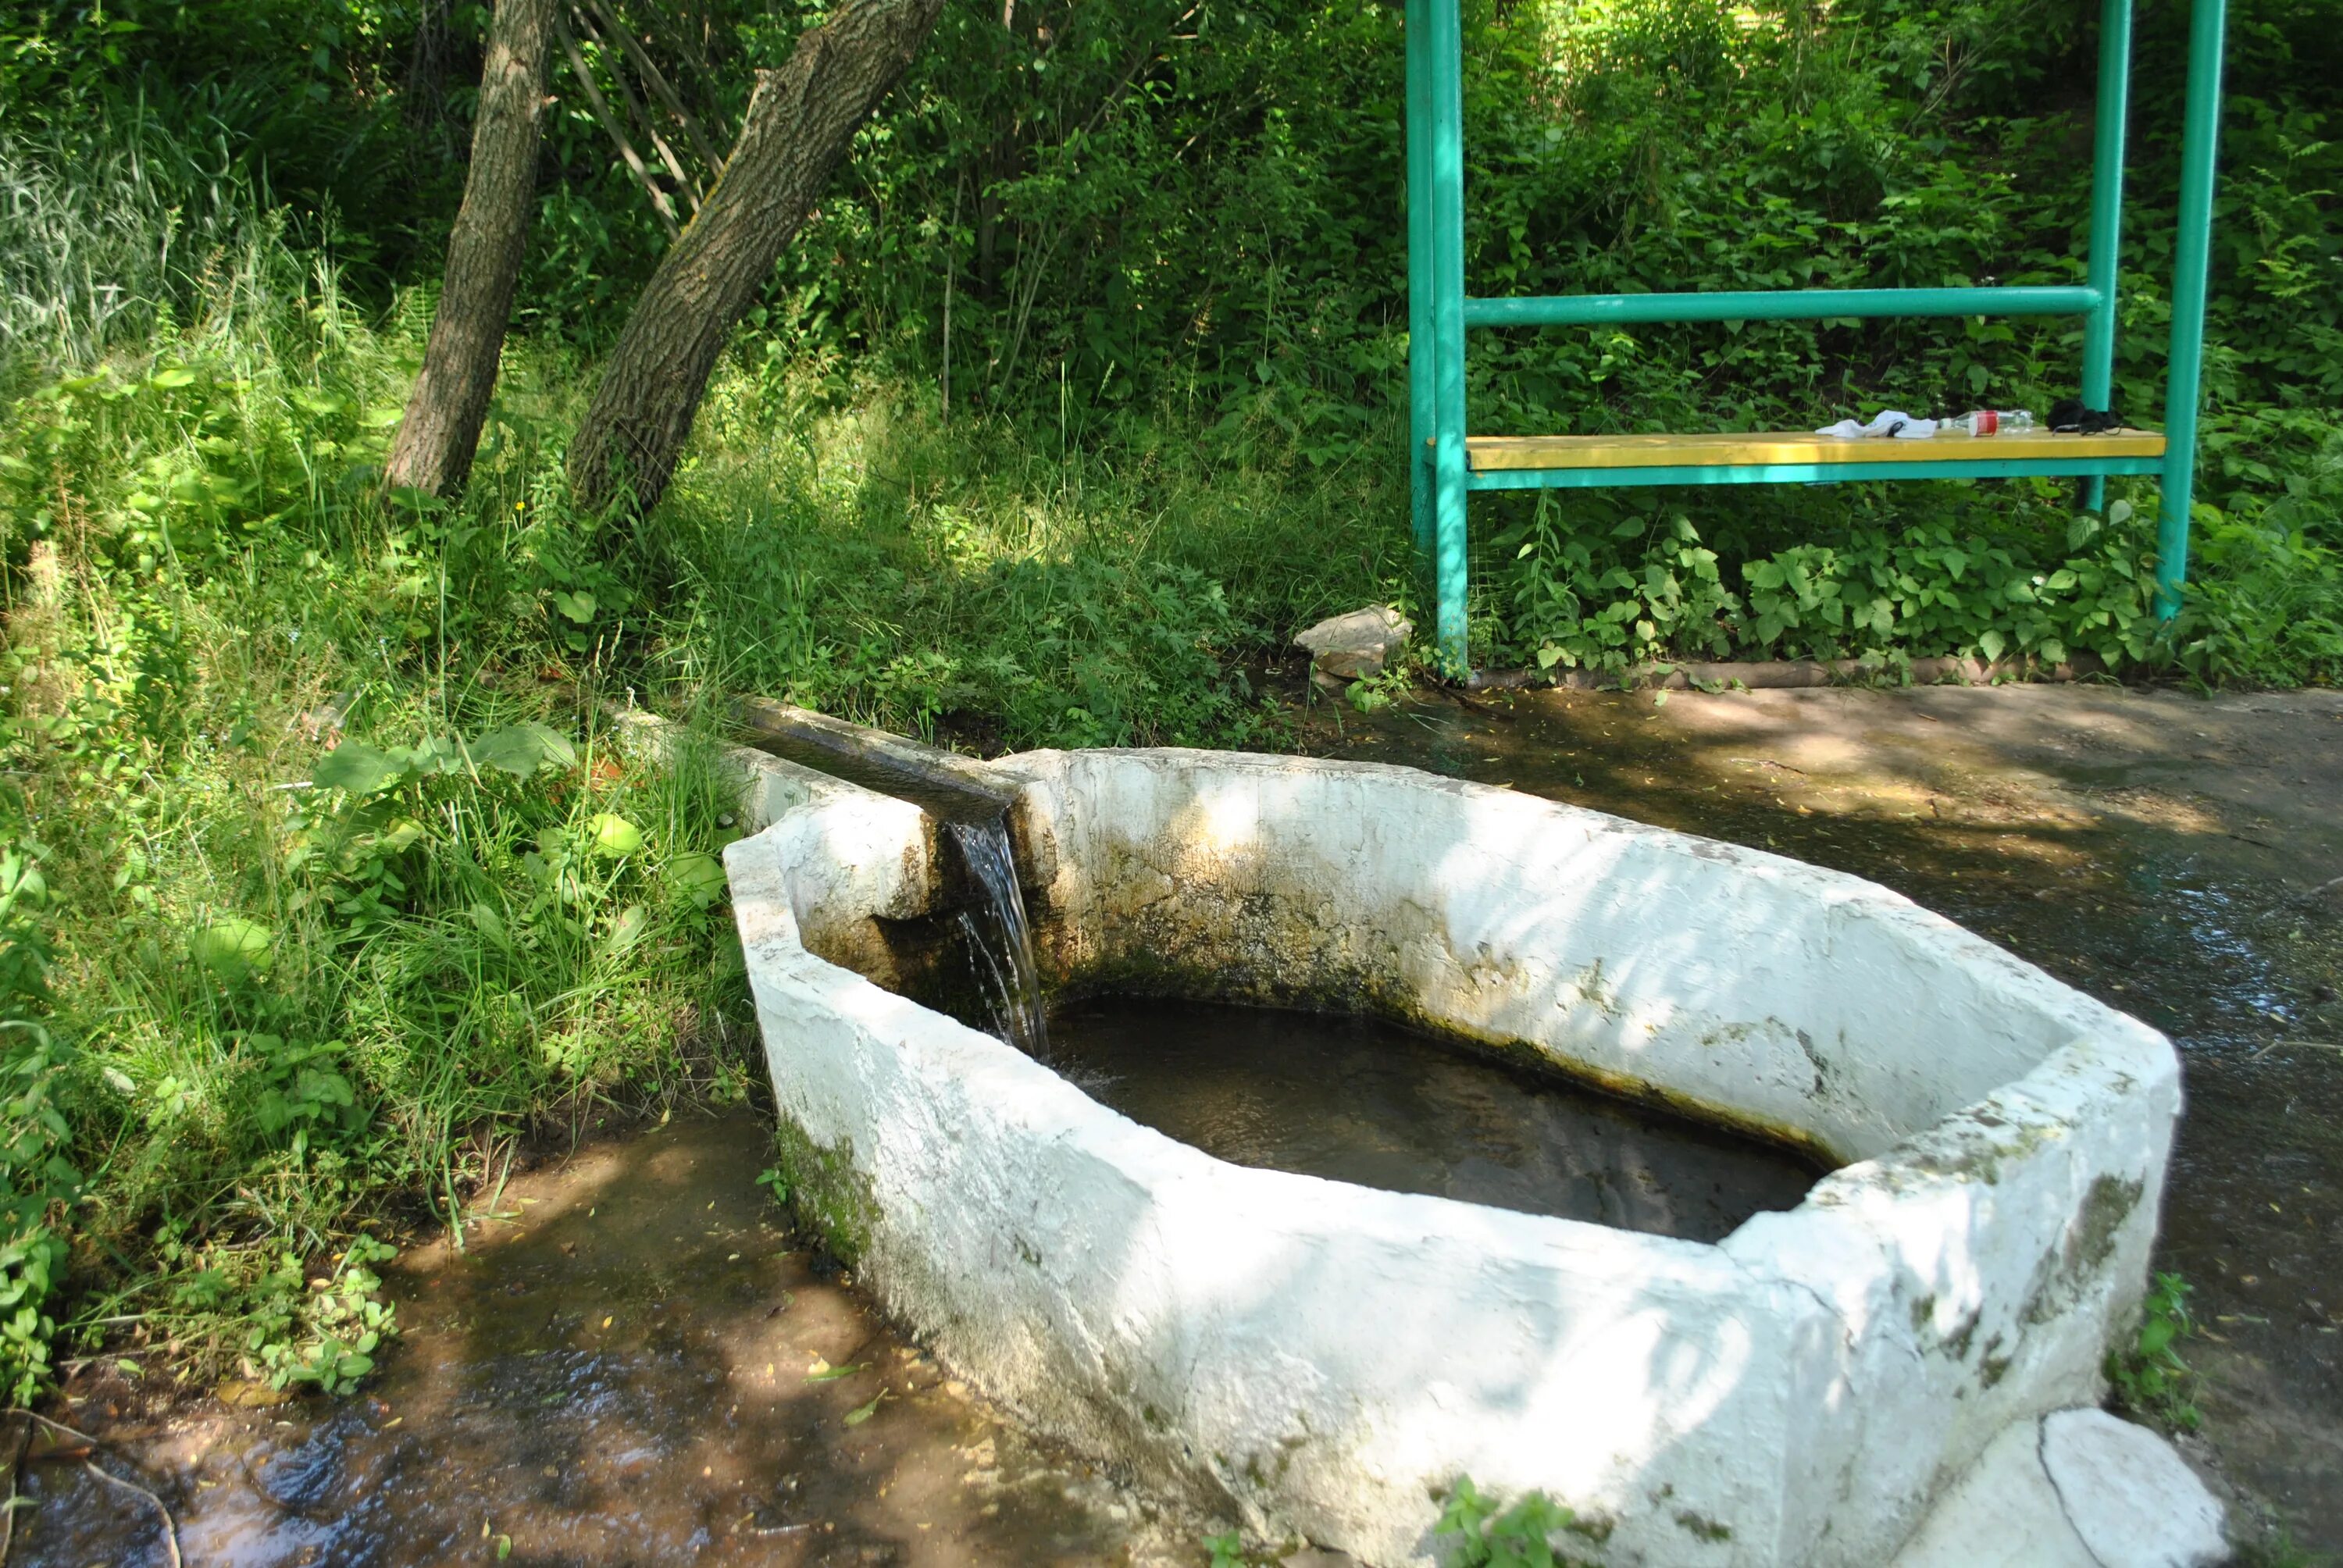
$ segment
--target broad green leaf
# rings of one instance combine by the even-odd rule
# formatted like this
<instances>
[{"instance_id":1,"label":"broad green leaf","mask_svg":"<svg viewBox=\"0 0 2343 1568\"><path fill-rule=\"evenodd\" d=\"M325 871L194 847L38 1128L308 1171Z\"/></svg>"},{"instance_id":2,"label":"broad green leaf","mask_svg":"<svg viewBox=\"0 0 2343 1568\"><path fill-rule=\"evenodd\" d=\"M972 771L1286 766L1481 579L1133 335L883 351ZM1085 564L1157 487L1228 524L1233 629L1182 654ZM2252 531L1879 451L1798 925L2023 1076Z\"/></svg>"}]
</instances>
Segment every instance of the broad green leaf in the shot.
<instances>
[{"instance_id":1,"label":"broad green leaf","mask_svg":"<svg viewBox=\"0 0 2343 1568\"><path fill-rule=\"evenodd\" d=\"M445 737L427 737L414 746L392 755L404 761L412 772L419 776L463 772L467 765L465 750L459 739Z\"/></svg>"},{"instance_id":2,"label":"broad green leaf","mask_svg":"<svg viewBox=\"0 0 2343 1568\"><path fill-rule=\"evenodd\" d=\"M380 792L405 781L408 771L403 761L362 742L346 739L321 759L310 780L317 789L341 789L355 797L364 797Z\"/></svg>"},{"instance_id":3,"label":"broad green leaf","mask_svg":"<svg viewBox=\"0 0 2343 1568\"><path fill-rule=\"evenodd\" d=\"M174 366L156 370L149 377L150 384L158 387L174 389L191 386L196 377L195 372L184 367Z\"/></svg>"},{"instance_id":4,"label":"broad green leaf","mask_svg":"<svg viewBox=\"0 0 2343 1568\"><path fill-rule=\"evenodd\" d=\"M469 920L479 932L500 950L510 950L511 941L508 926L501 915L487 904L475 902L466 910Z\"/></svg>"},{"instance_id":5,"label":"broad green leaf","mask_svg":"<svg viewBox=\"0 0 2343 1568\"><path fill-rule=\"evenodd\" d=\"M266 972L272 960L274 934L266 926L242 917L227 916L199 930L189 938L189 955L200 966L222 980L232 983L251 975Z\"/></svg>"},{"instance_id":6,"label":"broad green leaf","mask_svg":"<svg viewBox=\"0 0 2343 1568\"><path fill-rule=\"evenodd\" d=\"M698 908L708 909L721 900L727 890L727 878L723 867L714 857L703 854L688 854L669 862L669 874L679 891Z\"/></svg>"},{"instance_id":7,"label":"broad green leaf","mask_svg":"<svg viewBox=\"0 0 2343 1568\"><path fill-rule=\"evenodd\" d=\"M545 725L530 722L495 730L471 742L468 749L475 769L495 769L525 779L548 764L566 769L576 766L578 755L569 741Z\"/></svg>"},{"instance_id":8,"label":"broad green leaf","mask_svg":"<svg viewBox=\"0 0 2343 1568\"><path fill-rule=\"evenodd\" d=\"M600 813L590 819L587 825L595 854L609 859L618 859L639 852L644 847L644 839L639 829L623 818L610 813Z\"/></svg>"},{"instance_id":9,"label":"broad green leaf","mask_svg":"<svg viewBox=\"0 0 2343 1568\"><path fill-rule=\"evenodd\" d=\"M887 1396L887 1391L882 1389L879 1394L875 1396L867 1403L849 1412L843 1419L843 1423L848 1426L859 1425L871 1417Z\"/></svg>"},{"instance_id":10,"label":"broad green leaf","mask_svg":"<svg viewBox=\"0 0 2343 1568\"><path fill-rule=\"evenodd\" d=\"M582 589L575 592L556 591L551 596L554 606L565 618L581 625L591 621L597 609L597 601L591 593Z\"/></svg>"},{"instance_id":11,"label":"broad green leaf","mask_svg":"<svg viewBox=\"0 0 2343 1568\"><path fill-rule=\"evenodd\" d=\"M605 952L611 955L622 953L632 948L642 937L648 927L648 913L642 905L628 905L612 920L604 938L603 946Z\"/></svg>"}]
</instances>

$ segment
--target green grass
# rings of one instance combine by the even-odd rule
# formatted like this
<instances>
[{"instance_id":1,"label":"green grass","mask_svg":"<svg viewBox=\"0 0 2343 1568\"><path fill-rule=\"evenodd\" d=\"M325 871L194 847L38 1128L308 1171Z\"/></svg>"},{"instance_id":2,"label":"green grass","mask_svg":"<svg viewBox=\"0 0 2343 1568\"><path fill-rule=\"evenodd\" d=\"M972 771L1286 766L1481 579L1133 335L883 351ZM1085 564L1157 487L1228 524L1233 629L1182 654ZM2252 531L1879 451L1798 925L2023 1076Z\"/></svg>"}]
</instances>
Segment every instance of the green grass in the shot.
<instances>
[{"instance_id":1,"label":"green grass","mask_svg":"<svg viewBox=\"0 0 2343 1568\"><path fill-rule=\"evenodd\" d=\"M700 435L704 456L640 535L648 569L664 584L650 663L659 678L771 694L930 736L940 724L989 745L1261 744L1281 723L1245 668L1311 619L1378 599L1407 600L1413 591L1403 497L1379 467L1363 462L1326 470L1212 464L1193 442L1133 440L1111 451L1042 452L996 420L941 426L929 403L870 385L825 406L798 375L769 387L742 371L719 391Z\"/></svg>"},{"instance_id":2,"label":"green grass","mask_svg":"<svg viewBox=\"0 0 2343 1568\"><path fill-rule=\"evenodd\" d=\"M618 753L599 723L620 633L565 613L599 568L588 531L531 498L558 486L524 373L516 377L481 482L459 509L384 508L370 483L416 355L411 319L371 325L346 310L331 278L264 235L265 311L212 298L188 326L18 400L0 450L8 578L0 835L15 868L0 879L0 970L9 1017L0 1052L17 1132L0 1152L0 1391L27 1398L71 1355L106 1352L192 1377L226 1372L337 1387L361 1374L387 1324L371 1301L378 1235L457 1214L513 1141L688 1095L737 1098L748 1084L743 983L711 861L732 806L703 744L656 765Z\"/></svg>"}]
</instances>

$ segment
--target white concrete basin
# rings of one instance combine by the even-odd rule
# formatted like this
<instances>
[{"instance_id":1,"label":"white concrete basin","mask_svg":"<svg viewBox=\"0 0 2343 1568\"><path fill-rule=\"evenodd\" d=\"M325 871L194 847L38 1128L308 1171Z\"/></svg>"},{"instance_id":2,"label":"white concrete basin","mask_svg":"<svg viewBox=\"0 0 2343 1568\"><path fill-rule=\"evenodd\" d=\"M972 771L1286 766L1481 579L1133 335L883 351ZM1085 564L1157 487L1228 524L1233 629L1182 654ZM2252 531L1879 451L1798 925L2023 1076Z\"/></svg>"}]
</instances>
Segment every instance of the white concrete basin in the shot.
<instances>
[{"instance_id":1,"label":"white concrete basin","mask_svg":"<svg viewBox=\"0 0 2343 1568\"><path fill-rule=\"evenodd\" d=\"M1274 1536L1300 1536L1383 1565L1432 1561L1435 1496L1463 1473L1500 1497L1538 1489L1579 1514L1571 1556L1605 1563L1877 1568L2006 1426L2098 1397L2104 1351L2137 1307L2179 1099L2177 1057L2165 1038L1880 887L1779 858L1397 767L1160 749L1021 754L989 768L1020 790L1012 820L1047 975L1277 1002L1363 1005L1820 1150L1837 1166L1794 1211L1759 1214L1715 1246L1226 1164L1121 1117L1017 1050L888 990L897 927L937 902L933 835L914 809L765 760L769 827L727 851L735 902L798 1196L884 1302L969 1380L1040 1427Z\"/></svg>"}]
</instances>

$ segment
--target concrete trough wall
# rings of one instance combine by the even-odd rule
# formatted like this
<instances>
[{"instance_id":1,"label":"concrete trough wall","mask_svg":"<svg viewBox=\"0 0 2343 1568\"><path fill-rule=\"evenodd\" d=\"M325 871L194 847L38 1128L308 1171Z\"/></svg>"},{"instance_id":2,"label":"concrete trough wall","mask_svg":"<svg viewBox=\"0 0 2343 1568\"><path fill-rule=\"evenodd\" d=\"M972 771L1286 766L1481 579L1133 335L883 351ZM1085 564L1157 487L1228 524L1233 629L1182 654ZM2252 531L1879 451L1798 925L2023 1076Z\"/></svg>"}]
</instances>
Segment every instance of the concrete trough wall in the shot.
<instances>
[{"instance_id":1,"label":"concrete trough wall","mask_svg":"<svg viewBox=\"0 0 2343 1568\"><path fill-rule=\"evenodd\" d=\"M942 883L918 813L829 785L727 853L790 1162L803 1201L887 1302L970 1380L1031 1420L1163 1487L1379 1564L1429 1561L1435 1493L1463 1473L1501 1496L1541 1489L1585 1522L1573 1555L1603 1563L1870 1565L1885 1563L1966 1464L2008 1423L2097 1397L2103 1349L2138 1301L2178 1098L2177 1060L2165 1040L1880 888L1773 857L1403 769L1199 751L1031 753L993 766L1018 792L1011 823L1052 979L1316 1006L1345 1000L1821 1149L1845 1163L1791 1213L1762 1214L1715 1246L1225 1164L1104 1109L1041 1064L841 968L880 949L855 934L929 910Z\"/></svg>"}]
</instances>

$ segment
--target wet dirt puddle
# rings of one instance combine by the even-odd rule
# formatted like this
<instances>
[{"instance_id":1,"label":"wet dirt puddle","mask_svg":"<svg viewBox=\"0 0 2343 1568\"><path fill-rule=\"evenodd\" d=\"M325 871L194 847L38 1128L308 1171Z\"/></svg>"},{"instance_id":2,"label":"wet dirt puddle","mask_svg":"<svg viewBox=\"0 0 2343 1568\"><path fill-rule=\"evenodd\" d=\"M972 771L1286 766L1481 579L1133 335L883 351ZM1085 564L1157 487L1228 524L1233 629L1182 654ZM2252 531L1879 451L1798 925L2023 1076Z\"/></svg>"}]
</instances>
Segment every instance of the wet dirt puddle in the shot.
<instances>
[{"instance_id":1,"label":"wet dirt puddle","mask_svg":"<svg viewBox=\"0 0 2343 1568\"><path fill-rule=\"evenodd\" d=\"M189 1565L618 1564L901 1565L906 1568L1166 1562L1152 1518L1091 1468L1019 1433L885 1323L860 1292L796 1249L755 1178L771 1151L764 1120L746 1109L712 1117L681 1114L668 1127L515 1177L464 1254L441 1242L412 1251L388 1276L403 1332L377 1378L357 1397L234 1411L212 1402L156 1419L109 1419L106 1406L129 1391L85 1382L58 1418L104 1433L171 1505ZM70 1463L27 1464L15 1568L161 1563L163 1543L150 1507Z\"/></svg>"},{"instance_id":2,"label":"wet dirt puddle","mask_svg":"<svg viewBox=\"0 0 2343 1568\"><path fill-rule=\"evenodd\" d=\"M2312 1551L2343 1554L2343 693L2216 698L2106 689L2030 687L1653 695L1579 693L1423 699L1370 716L1321 703L1305 722L1304 747L1313 752L1408 764L1778 852L1886 884L2169 1034L2182 1052L2187 1102L2167 1189L2157 1265L2186 1275L2203 1331L2183 1351L2201 1372L2202 1441L2185 1445Z\"/></svg>"}]
</instances>

